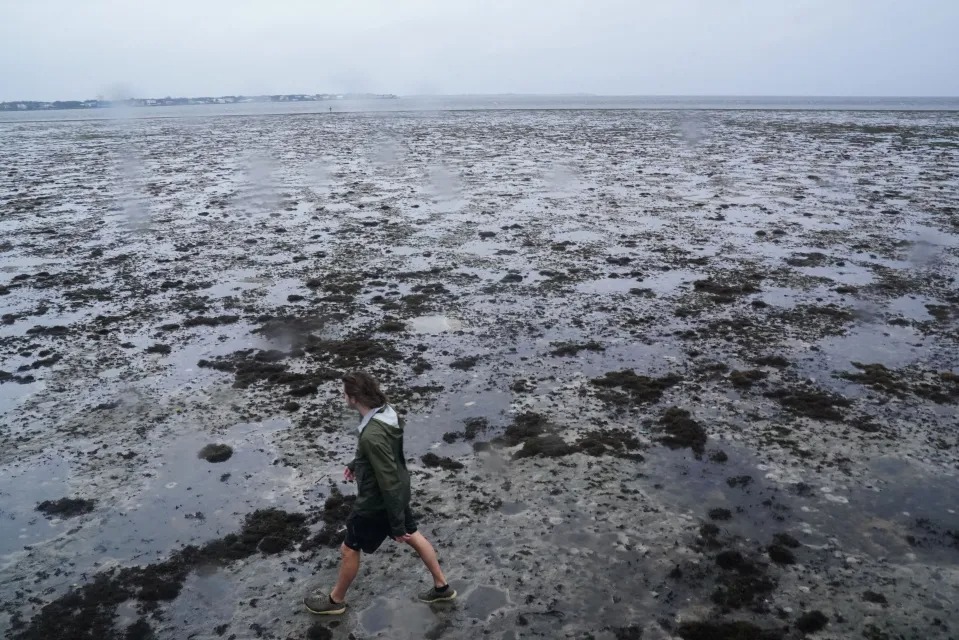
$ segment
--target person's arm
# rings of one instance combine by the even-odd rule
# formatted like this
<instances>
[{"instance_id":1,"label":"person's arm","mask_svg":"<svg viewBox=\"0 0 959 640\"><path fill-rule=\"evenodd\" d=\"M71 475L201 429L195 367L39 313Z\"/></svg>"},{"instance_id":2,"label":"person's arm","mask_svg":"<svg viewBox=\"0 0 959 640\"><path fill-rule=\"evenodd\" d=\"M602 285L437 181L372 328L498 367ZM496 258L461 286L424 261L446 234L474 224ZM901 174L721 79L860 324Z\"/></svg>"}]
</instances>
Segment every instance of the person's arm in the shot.
<instances>
[{"instance_id":1,"label":"person's arm","mask_svg":"<svg viewBox=\"0 0 959 640\"><path fill-rule=\"evenodd\" d=\"M404 514L406 506L404 499L404 485L400 478L399 469L393 453L392 446L388 439L372 433L360 442L364 454L370 462L385 505L391 530L391 537L400 537L406 535Z\"/></svg>"}]
</instances>

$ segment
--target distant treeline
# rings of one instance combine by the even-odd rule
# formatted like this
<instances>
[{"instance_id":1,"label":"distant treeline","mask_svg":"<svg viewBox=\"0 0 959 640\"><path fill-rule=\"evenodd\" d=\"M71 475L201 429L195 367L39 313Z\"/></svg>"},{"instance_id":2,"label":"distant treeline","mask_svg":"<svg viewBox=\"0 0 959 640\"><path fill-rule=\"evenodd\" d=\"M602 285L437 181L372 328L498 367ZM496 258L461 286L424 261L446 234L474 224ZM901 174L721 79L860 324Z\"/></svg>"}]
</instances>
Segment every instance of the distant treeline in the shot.
<instances>
[{"instance_id":1,"label":"distant treeline","mask_svg":"<svg viewBox=\"0 0 959 640\"><path fill-rule=\"evenodd\" d=\"M128 107L167 106L272 102L302 102L351 99L394 99L398 96L390 94L279 94L275 95L177 98L172 97L122 100L116 101L98 99L78 101L24 101L0 102L0 111L37 110L79 109L107 108L119 106Z\"/></svg>"}]
</instances>

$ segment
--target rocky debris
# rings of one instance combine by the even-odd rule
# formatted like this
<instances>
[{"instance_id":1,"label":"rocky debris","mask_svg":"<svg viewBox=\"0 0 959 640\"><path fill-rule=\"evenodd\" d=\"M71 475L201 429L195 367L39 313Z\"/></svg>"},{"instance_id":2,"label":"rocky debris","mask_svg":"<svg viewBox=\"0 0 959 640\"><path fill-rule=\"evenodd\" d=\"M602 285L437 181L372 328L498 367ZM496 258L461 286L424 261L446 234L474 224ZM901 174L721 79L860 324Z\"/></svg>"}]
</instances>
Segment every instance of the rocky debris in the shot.
<instances>
[{"instance_id":1,"label":"rocky debris","mask_svg":"<svg viewBox=\"0 0 959 640\"><path fill-rule=\"evenodd\" d=\"M233 454L233 449L229 445L223 444L207 444L198 453L198 457L212 463L216 463L223 462L231 458Z\"/></svg>"},{"instance_id":2,"label":"rocky debris","mask_svg":"<svg viewBox=\"0 0 959 640\"><path fill-rule=\"evenodd\" d=\"M37 505L36 510L41 512L47 517L69 518L92 512L96 505L96 501L91 499L73 498L64 497L53 501L48 500L41 502Z\"/></svg>"}]
</instances>

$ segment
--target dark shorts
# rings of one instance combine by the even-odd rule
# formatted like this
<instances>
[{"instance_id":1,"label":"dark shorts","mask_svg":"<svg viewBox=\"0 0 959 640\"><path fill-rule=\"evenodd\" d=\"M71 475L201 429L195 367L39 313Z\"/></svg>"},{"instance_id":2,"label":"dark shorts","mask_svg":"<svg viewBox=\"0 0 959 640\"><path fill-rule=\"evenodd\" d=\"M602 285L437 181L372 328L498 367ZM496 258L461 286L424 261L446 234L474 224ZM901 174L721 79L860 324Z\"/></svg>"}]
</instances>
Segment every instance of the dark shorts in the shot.
<instances>
[{"instance_id":1,"label":"dark shorts","mask_svg":"<svg viewBox=\"0 0 959 640\"><path fill-rule=\"evenodd\" d=\"M376 551L387 537L391 537L391 529L386 511L373 515L365 515L351 514L347 521L346 537L344 544L351 549L368 553L372 553ZM410 534L417 531L417 523L409 507L404 511L405 526L406 533Z\"/></svg>"}]
</instances>

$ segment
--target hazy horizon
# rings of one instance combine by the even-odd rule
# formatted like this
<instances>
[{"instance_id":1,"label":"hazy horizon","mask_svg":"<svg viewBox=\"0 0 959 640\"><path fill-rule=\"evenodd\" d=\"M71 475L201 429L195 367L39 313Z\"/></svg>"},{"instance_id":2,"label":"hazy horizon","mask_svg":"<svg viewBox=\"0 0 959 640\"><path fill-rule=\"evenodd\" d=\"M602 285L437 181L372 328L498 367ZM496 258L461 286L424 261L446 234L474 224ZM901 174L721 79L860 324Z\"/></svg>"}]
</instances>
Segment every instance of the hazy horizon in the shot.
<instances>
[{"instance_id":1,"label":"hazy horizon","mask_svg":"<svg viewBox=\"0 0 959 640\"><path fill-rule=\"evenodd\" d=\"M274 5L252 0L223 0L122 3L94 0L82 3L50 0L37 3L6 2L0 30L0 101L43 101L125 97L181 97L313 93L389 93L406 96L512 95L868 97L951 97L959 95L959 37L959 3L948 0L919 0L909 5L893 0L796 0L786 4L753 0L713 3L702 0L651 1L640 6L626 0L531 0L518 7L501 0L448 2L411 0L400 5L381 0L317 3L293 0Z\"/></svg>"},{"instance_id":2,"label":"hazy horizon","mask_svg":"<svg viewBox=\"0 0 959 640\"><path fill-rule=\"evenodd\" d=\"M841 99L894 99L898 98L919 99L944 99L959 98L959 94L955 95L851 95L749 94L600 94L584 92L529 93L517 92L483 93L479 92L423 94L394 94L388 91L372 91L366 95L392 95L398 98L445 98L468 97L573 97L610 98L719 98L760 98ZM175 99L212 98L239 96L251 97L265 95L343 95L328 91L293 91L267 94L226 93L222 94L201 93L194 95L136 95L126 96L122 99L152 99L171 98ZM4 100L0 101L9 103L24 102L60 102L94 100L98 96L71 96L50 99L22 98ZM109 97L101 95L102 99L109 101Z\"/></svg>"}]
</instances>

